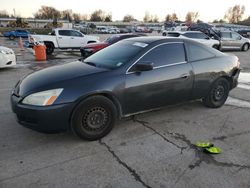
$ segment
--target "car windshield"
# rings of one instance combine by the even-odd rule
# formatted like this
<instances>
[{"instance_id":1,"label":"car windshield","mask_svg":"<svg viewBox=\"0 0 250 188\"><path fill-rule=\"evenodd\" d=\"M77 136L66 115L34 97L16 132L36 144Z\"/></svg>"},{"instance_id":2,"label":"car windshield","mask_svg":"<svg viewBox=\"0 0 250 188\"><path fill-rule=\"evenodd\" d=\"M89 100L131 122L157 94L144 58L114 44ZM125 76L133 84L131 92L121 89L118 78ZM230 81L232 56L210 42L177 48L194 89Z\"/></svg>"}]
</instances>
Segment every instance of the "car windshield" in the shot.
<instances>
[{"instance_id":1,"label":"car windshield","mask_svg":"<svg viewBox=\"0 0 250 188\"><path fill-rule=\"evenodd\" d=\"M84 60L83 62L96 67L111 69L115 69L125 64L129 61L144 48L148 45L148 44L140 42L130 41L121 41L102 50L92 55Z\"/></svg>"}]
</instances>

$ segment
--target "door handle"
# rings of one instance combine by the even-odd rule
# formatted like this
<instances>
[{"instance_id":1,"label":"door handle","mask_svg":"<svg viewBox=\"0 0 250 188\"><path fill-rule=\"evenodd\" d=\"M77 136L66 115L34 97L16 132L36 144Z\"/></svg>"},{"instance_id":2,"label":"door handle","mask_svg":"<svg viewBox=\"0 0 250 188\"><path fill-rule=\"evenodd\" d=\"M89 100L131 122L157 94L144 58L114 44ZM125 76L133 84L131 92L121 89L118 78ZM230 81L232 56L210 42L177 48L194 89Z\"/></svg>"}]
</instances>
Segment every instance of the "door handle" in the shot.
<instances>
[{"instance_id":1,"label":"door handle","mask_svg":"<svg viewBox=\"0 0 250 188\"><path fill-rule=\"evenodd\" d=\"M189 74L182 74L180 77L180 78L185 79L187 79L189 76Z\"/></svg>"},{"instance_id":2,"label":"door handle","mask_svg":"<svg viewBox=\"0 0 250 188\"><path fill-rule=\"evenodd\" d=\"M57 37L60 39L62 39L62 37Z\"/></svg>"}]
</instances>

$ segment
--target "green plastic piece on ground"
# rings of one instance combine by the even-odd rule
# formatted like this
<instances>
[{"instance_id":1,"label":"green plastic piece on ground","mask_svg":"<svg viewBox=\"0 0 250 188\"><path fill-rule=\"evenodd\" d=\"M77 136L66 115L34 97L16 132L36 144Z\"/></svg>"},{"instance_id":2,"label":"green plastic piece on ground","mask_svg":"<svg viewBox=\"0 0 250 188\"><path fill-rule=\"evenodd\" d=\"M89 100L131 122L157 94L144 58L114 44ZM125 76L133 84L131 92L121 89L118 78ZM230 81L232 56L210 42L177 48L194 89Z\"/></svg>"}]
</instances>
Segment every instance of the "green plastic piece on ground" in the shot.
<instances>
[{"instance_id":1,"label":"green plastic piece on ground","mask_svg":"<svg viewBox=\"0 0 250 188\"><path fill-rule=\"evenodd\" d=\"M219 154L223 151L219 148L217 147L212 147L208 148L205 148L205 151L212 154Z\"/></svg>"},{"instance_id":2,"label":"green plastic piece on ground","mask_svg":"<svg viewBox=\"0 0 250 188\"><path fill-rule=\"evenodd\" d=\"M213 146L213 144L209 142L197 142L196 145L197 147L204 148L209 148Z\"/></svg>"}]
</instances>

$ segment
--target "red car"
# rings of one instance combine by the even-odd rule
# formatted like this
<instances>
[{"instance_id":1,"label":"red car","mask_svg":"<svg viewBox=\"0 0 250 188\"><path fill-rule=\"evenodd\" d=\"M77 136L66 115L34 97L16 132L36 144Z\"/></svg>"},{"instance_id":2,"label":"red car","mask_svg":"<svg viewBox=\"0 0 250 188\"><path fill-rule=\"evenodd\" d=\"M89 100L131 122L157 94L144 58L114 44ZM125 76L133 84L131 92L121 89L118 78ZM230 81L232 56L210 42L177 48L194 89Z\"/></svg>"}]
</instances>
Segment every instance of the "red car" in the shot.
<instances>
[{"instance_id":1,"label":"red car","mask_svg":"<svg viewBox=\"0 0 250 188\"><path fill-rule=\"evenodd\" d=\"M85 58L104 48L121 40L134 37L146 36L148 35L142 34L137 34L131 33L129 34L119 34L113 35L105 40L105 41L98 43L91 43L84 46L80 48L81 54L83 58Z\"/></svg>"}]
</instances>

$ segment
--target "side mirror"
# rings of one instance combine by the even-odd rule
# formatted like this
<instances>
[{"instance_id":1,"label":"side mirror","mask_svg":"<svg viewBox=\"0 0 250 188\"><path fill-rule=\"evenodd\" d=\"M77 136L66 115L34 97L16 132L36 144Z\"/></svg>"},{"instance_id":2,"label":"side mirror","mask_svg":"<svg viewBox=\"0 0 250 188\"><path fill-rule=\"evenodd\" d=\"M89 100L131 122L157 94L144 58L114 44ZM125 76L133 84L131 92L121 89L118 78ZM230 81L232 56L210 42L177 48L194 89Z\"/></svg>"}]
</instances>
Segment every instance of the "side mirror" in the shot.
<instances>
[{"instance_id":1,"label":"side mirror","mask_svg":"<svg viewBox=\"0 0 250 188\"><path fill-rule=\"evenodd\" d=\"M135 73L136 72L140 72L153 70L153 63L151 62L140 62L136 64L134 68Z\"/></svg>"}]
</instances>

